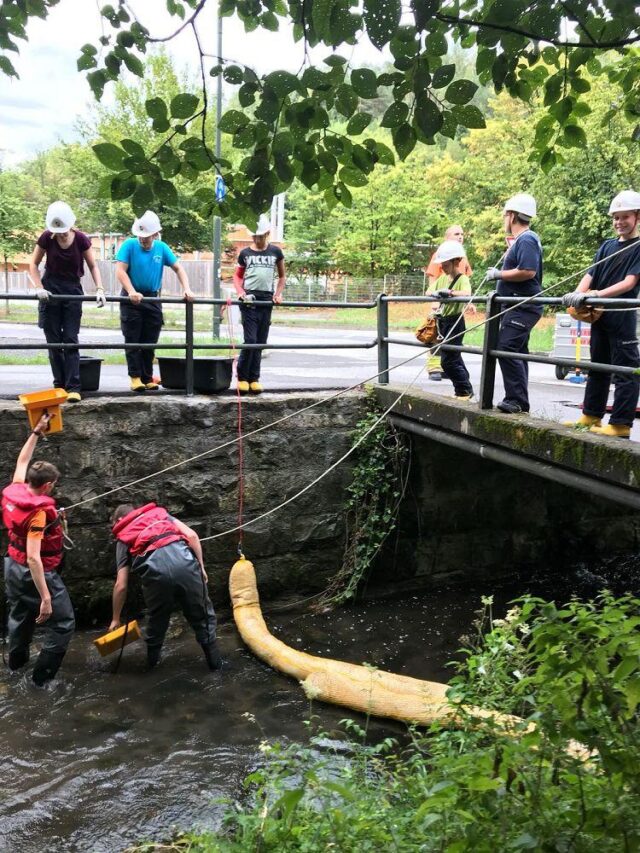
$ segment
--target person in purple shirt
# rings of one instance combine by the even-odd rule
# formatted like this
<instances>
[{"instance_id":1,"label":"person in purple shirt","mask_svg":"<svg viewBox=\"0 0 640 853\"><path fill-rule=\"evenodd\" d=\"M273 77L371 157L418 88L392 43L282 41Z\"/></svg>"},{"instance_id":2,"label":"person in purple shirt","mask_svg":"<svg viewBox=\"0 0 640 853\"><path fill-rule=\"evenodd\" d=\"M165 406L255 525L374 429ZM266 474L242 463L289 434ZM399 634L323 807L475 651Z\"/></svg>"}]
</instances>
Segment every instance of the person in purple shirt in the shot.
<instances>
[{"instance_id":1,"label":"person in purple shirt","mask_svg":"<svg viewBox=\"0 0 640 853\"><path fill-rule=\"evenodd\" d=\"M29 267L30 277L39 300L39 324L43 329L48 343L77 344L82 313L82 302L78 300L49 299L51 295L83 295L81 280L86 262L96 286L96 301L99 308L107 304L99 270L96 264L89 236L74 227L76 219L69 205L61 201L56 201L49 206L46 216L46 229L39 237L31 258ZM49 356L55 387L66 389L68 402L79 402L81 398L80 372L80 358L78 349L49 349ZM40 276L39 265L46 256L44 276Z\"/></svg>"}]
</instances>

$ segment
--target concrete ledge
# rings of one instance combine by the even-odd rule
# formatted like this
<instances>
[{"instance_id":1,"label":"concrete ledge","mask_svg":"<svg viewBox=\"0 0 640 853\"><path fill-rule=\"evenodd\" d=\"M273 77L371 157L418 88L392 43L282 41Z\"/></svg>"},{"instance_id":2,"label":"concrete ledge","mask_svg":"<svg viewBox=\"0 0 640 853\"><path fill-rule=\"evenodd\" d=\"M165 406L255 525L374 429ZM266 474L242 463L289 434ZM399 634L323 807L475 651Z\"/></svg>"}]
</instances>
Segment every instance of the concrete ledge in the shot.
<instances>
[{"instance_id":1,"label":"concrete ledge","mask_svg":"<svg viewBox=\"0 0 640 853\"><path fill-rule=\"evenodd\" d=\"M634 490L640 485L640 445L634 442L571 431L557 423L521 415L505 415L496 410L480 411L474 403L463 403L421 391L410 391L393 408L393 413L440 430L458 434L524 455L530 458L615 485ZM404 391L404 385L375 385L374 390L380 405L386 408Z\"/></svg>"}]
</instances>

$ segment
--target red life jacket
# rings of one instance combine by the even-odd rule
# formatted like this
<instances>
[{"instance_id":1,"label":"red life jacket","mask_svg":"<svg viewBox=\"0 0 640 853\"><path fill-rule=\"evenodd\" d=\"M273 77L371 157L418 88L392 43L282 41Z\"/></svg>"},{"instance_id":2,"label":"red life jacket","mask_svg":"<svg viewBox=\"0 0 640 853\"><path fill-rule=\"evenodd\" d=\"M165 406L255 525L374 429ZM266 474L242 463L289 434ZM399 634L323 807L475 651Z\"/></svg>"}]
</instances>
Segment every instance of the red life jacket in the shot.
<instances>
[{"instance_id":1,"label":"red life jacket","mask_svg":"<svg viewBox=\"0 0 640 853\"><path fill-rule=\"evenodd\" d=\"M27 565L26 547L28 531L32 517L38 510L44 510L46 514L46 524L40 550L41 561L45 572L54 571L59 567L63 557L63 533L54 499L48 496L34 494L25 483L12 483L2 491L2 520L8 531L8 555L20 565Z\"/></svg>"},{"instance_id":2,"label":"red life jacket","mask_svg":"<svg viewBox=\"0 0 640 853\"><path fill-rule=\"evenodd\" d=\"M112 530L117 539L126 545L133 557L137 557L180 540L187 541L186 537L180 532L166 510L152 502L132 511L115 523Z\"/></svg>"}]
</instances>

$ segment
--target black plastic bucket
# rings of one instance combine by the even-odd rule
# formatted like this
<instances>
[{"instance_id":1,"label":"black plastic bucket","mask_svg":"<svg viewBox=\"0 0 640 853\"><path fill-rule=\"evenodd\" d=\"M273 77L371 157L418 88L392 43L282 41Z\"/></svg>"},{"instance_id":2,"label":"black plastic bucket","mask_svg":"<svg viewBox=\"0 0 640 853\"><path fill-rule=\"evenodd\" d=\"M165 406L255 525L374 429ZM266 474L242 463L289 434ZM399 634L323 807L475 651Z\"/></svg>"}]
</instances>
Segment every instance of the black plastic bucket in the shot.
<instances>
[{"instance_id":1,"label":"black plastic bucket","mask_svg":"<svg viewBox=\"0 0 640 853\"><path fill-rule=\"evenodd\" d=\"M98 391L100 382L101 366L103 359L94 357L84 356L80 356L80 376L81 390L85 392Z\"/></svg>"},{"instance_id":2,"label":"black plastic bucket","mask_svg":"<svg viewBox=\"0 0 640 853\"><path fill-rule=\"evenodd\" d=\"M200 393L215 393L228 390L231 384L233 359L225 356L194 358L194 389ZM158 357L162 387L172 390L186 390L186 359L182 357Z\"/></svg>"}]
</instances>

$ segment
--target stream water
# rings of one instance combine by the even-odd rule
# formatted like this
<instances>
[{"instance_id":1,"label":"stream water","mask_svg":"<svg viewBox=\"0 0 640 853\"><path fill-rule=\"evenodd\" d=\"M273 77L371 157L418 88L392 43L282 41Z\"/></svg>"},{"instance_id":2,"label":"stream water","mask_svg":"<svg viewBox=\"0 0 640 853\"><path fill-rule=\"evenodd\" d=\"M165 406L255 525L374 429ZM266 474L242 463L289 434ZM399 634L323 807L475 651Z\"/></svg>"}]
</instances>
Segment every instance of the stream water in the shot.
<instances>
[{"instance_id":1,"label":"stream water","mask_svg":"<svg viewBox=\"0 0 640 853\"><path fill-rule=\"evenodd\" d=\"M241 782L260 759L261 740L307 741L309 708L299 684L267 668L245 649L228 614L220 616L220 642L230 669L209 674L193 637L179 617L174 619L166 642L164 659L156 670L146 673L142 643L127 646L117 675L112 672L112 662L101 660L91 643L97 632L80 631L74 638L58 679L46 689L36 689L27 677L2 670L0 677L0 852L5 853L116 853L137 840L163 839L175 829L219 827L225 807L219 799L241 796ZM482 594L493 590L454 588L391 600L368 602L322 615L265 606L265 617L273 633L292 646L321 655L374 664L382 668L432 680L446 681L452 671L446 667L458 648L460 635L469 629ZM583 567L581 578L564 578L565 590L579 582L588 594L605 585L618 572L622 584L634 572L637 589L638 565L616 563L598 572ZM514 583L496 592L496 615L502 615L508 601L526 590L549 596L562 594L556 581ZM326 731L337 730L348 710L315 704L313 711ZM402 727L375 721L372 726L382 735Z\"/></svg>"}]
</instances>

